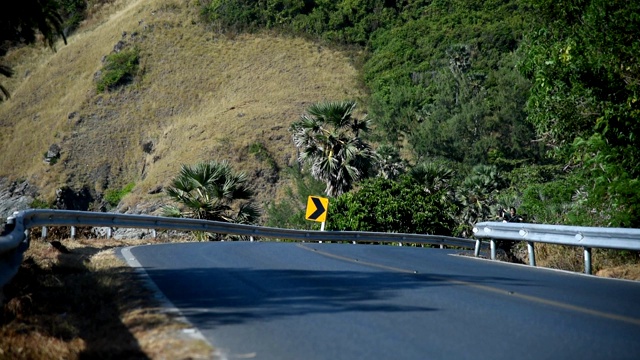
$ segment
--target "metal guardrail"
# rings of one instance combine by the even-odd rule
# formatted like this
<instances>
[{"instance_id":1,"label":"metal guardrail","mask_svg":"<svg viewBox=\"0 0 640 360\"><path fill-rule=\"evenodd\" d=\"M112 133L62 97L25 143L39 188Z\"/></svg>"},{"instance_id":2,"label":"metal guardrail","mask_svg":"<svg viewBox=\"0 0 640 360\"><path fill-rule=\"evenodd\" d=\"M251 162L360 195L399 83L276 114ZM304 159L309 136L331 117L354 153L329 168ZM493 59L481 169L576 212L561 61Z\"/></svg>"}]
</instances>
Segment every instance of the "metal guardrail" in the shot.
<instances>
[{"instance_id":1,"label":"metal guardrail","mask_svg":"<svg viewBox=\"0 0 640 360\"><path fill-rule=\"evenodd\" d=\"M10 231L6 236L0 236L0 288L10 281L17 271L20 265L24 251L29 247L27 233L30 228L52 226L72 226L134 228L158 230L197 231L253 237L271 238L313 242L328 241L366 242L389 243L417 243L472 248L477 245L475 240L435 235L342 231L319 231L284 229L204 220L125 214L94 212L32 209L14 213L8 220L7 225Z\"/></svg>"},{"instance_id":2,"label":"metal guardrail","mask_svg":"<svg viewBox=\"0 0 640 360\"><path fill-rule=\"evenodd\" d=\"M523 223L484 222L476 224L474 231L475 237L481 239L490 239L491 258L495 259L496 240L527 241L530 265L535 266L535 250L533 244L536 242L583 247L584 251L585 274L591 274L591 248L600 248L630 250L640 250L640 229L573 226L554 225Z\"/></svg>"}]
</instances>

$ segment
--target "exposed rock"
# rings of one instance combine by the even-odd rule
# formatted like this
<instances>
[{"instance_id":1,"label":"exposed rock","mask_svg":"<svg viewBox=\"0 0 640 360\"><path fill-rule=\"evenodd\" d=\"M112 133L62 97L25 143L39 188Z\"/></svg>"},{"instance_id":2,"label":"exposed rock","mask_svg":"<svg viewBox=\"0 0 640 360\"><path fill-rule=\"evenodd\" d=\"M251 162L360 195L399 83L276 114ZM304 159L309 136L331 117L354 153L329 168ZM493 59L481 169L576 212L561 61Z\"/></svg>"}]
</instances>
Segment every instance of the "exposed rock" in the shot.
<instances>
[{"instance_id":1,"label":"exposed rock","mask_svg":"<svg viewBox=\"0 0 640 360\"><path fill-rule=\"evenodd\" d=\"M114 47L113 49L113 53L118 53L125 47L126 43L127 42L122 41L118 41Z\"/></svg>"},{"instance_id":2,"label":"exposed rock","mask_svg":"<svg viewBox=\"0 0 640 360\"><path fill-rule=\"evenodd\" d=\"M10 182L5 179L0 179L0 218L5 219L16 211L27 210L37 195L37 190L26 181L18 182Z\"/></svg>"},{"instance_id":3,"label":"exposed rock","mask_svg":"<svg viewBox=\"0 0 640 360\"><path fill-rule=\"evenodd\" d=\"M47 153L47 157L50 158L59 157L61 152L61 149L59 145L57 144L52 144L49 148L49 149Z\"/></svg>"},{"instance_id":4,"label":"exposed rock","mask_svg":"<svg viewBox=\"0 0 640 360\"><path fill-rule=\"evenodd\" d=\"M45 159L44 160L46 163L53 164L60 158L61 152L61 147L57 144L52 144L49 148L49 149L45 155Z\"/></svg>"},{"instance_id":5,"label":"exposed rock","mask_svg":"<svg viewBox=\"0 0 640 360\"><path fill-rule=\"evenodd\" d=\"M91 192L87 185L77 191L65 186L56 190L56 198L54 203L55 209L68 210L76 210L87 211L91 203L95 201L95 196Z\"/></svg>"}]
</instances>

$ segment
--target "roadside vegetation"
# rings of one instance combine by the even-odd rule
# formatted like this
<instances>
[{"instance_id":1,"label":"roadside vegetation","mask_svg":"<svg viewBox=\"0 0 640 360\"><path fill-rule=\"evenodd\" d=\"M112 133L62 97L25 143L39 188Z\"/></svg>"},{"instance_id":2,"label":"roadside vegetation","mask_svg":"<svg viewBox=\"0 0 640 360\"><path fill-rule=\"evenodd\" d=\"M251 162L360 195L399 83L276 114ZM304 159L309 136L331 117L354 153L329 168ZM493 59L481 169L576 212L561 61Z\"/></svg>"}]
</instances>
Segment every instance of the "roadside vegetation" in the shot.
<instances>
[{"instance_id":1,"label":"roadside vegetation","mask_svg":"<svg viewBox=\"0 0 640 360\"><path fill-rule=\"evenodd\" d=\"M424 187L426 199L446 199L448 205L437 210L413 211L412 218L435 216L442 224L452 220L451 226L438 229L446 235L469 236L474 223L495 219L500 210L514 206L527 222L610 227L640 227L639 199L640 185L635 159L639 156L637 142L639 68L634 64L640 54L632 39L639 35L638 4L615 4L598 0L585 1L576 7L572 2L550 2L543 0L518 0L480 3L464 0L437 2L388 3L383 1L316 3L278 1L262 3L233 0L210 1L203 13L219 32L243 33L265 29L311 37L319 41L367 49L359 70L369 93L365 107L374 132L364 136L363 143L402 155L393 166L410 171L425 166L432 171L411 180ZM335 192L328 186L325 195L336 197L329 209L329 228L359 230L376 228L394 232L409 229L401 221L405 201L416 200L410 196L371 217L375 207L362 208L362 203L375 203L395 181L359 181L373 175L364 163L358 170L364 176L351 182L349 173L335 168L332 181L351 185L345 192ZM298 126L308 120L305 114L292 126L301 161L310 175L321 180L319 163L308 162L309 149L324 150L326 164L339 163L325 142L333 136L302 141L298 133L307 134ZM632 263L640 262L639 253L609 251L602 253L603 267L609 257ZM606 22L607 37L595 29ZM424 203L410 202L406 205L418 210ZM441 186L431 189L430 185L443 179ZM316 124L313 131L327 131Z\"/></svg>"}]
</instances>

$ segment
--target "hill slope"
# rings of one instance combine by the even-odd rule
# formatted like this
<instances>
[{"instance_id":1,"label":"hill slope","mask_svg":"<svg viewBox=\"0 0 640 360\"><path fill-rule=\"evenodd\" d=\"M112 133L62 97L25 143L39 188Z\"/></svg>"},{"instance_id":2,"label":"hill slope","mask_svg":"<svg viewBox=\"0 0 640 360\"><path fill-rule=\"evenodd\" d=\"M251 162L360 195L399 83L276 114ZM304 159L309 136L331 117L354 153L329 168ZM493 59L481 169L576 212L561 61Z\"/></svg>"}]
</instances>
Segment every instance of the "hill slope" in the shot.
<instances>
[{"instance_id":1,"label":"hill slope","mask_svg":"<svg viewBox=\"0 0 640 360\"><path fill-rule=\"evenodd\" d=\"M359 99L363 93L357 82L357 74L347 54L298 38L286 38L264 34L229 37L214 33L199 21L197 3L177 0L119 0L102 10L102 16L85 25L54 53L36 47L16 50L7 57L16 71L15 77L5 84L12 93L12 99L0 104L0 177L11 181L26 180L37 189L39 198L52 202L57 188L67 185L74 189L85 188L98 197L107 189L118 189L129 183L137 184L132 193L124 202L125 208L145 199L161 200L161 195L149 195L168 183L182 165L211 160L229 160L235 169L248 172L260 203L273 199L286 181L277 171L296 163L296 152L287 129L311 103L327 100ZM103 59L120 42L139 48L142 75L124 88L107 93L96 92L95 76L103 67ZM44 155L54 143L61 148L61 159L52 165L44 162ZM265 148L277 167L259 161L248 149Z\"/></svg>"}]
</instances>

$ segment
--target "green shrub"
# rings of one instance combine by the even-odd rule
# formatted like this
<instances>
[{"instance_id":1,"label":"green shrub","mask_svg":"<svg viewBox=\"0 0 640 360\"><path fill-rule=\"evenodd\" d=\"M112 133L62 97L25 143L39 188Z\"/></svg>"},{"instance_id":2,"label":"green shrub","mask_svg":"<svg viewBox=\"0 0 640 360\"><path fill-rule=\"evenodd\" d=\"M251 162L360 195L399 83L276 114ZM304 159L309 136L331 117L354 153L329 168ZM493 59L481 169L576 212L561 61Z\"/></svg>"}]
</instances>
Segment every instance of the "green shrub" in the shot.
<instances>
[{"instance_id":1,"label":"green shrub","mask_svg":"<svg viewBox=\"0 0 640 360\"><path fill-rule=\"evenodd\" d=\"M327 221L327 228L331 230L389 232L427 234L452 235L451 231L454 227L454 205L443 197L439 191L428 193L421 184L417 183L409 176L404 175L397 181L380 178L369 179L362 182L357 190L345 194L332 200L328 210Z\"/></svg>"},{"instance_id":2,"label":"green shrub","mask_svg":"<svg viewBox=\"0 0 640 360\"><path fill-rule=\"evenodd\" d=\"M117 206L124 196L131 192L135 185L134 183L130 183L121 189L106 189L104 196L104 200L110 205L114 207Z\"/></svg>"},{"instance_id":3,"label":"green shrub","mask_svg":"<svg viewBox=\"0 0 640 360\"><path fill-rule=\"evenodd\" d=\"M202 10L203 17L212 23L219 31L232 32L250 31L264 24L260 14L261 12L258 4L248 0L211 0Z\"/></svg>"},{"instance_id":4,"label":"green shrub","mask_svg":"<svg viewBox=\"0 0 640 360\"><path fill-rule=\"evenodd\" d=\"M36 198L29 204L29 206L30 208L35 209L47 209L51 208L50 204L47 202L43 200Z\"/></svg>"},{"instance_id":5,"label":"green shrub","mask_svg":"<svg viewBox=\"0 0 640 360\"><path fill-rule=\"evenodd\" d=\"M138 73L139 65L139 52L137 48L131 48L106 56L105 64L100 78L97 83L97 88L98 92L102 92L111 90L115 88L132 82L135 77Z\"/></svg>"}]
</instances>

